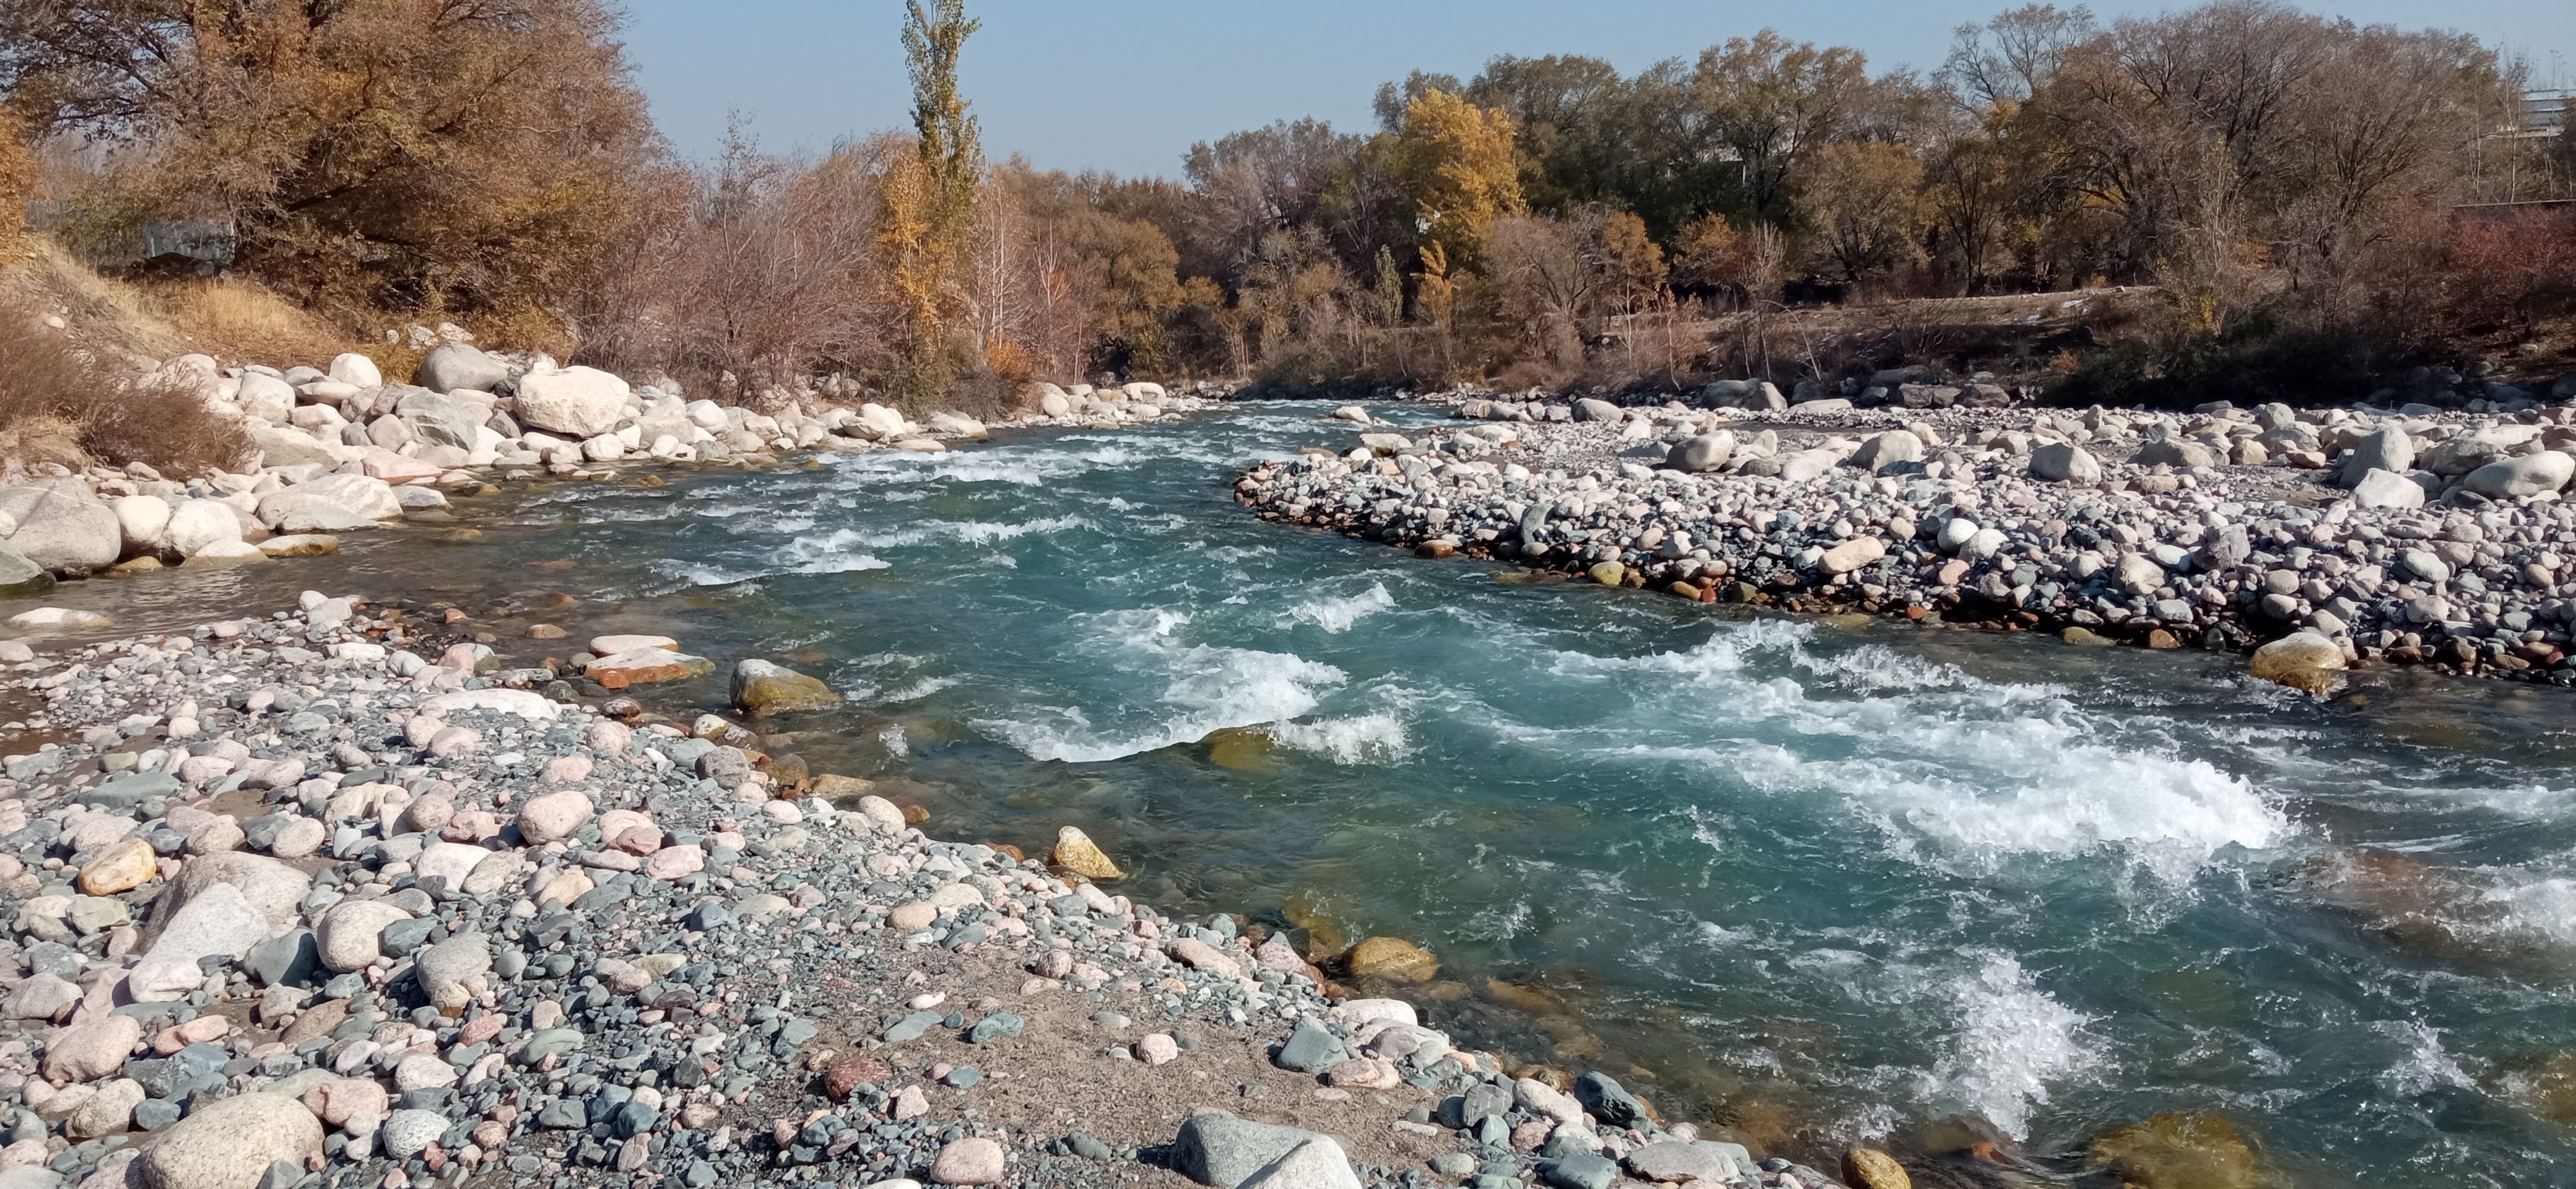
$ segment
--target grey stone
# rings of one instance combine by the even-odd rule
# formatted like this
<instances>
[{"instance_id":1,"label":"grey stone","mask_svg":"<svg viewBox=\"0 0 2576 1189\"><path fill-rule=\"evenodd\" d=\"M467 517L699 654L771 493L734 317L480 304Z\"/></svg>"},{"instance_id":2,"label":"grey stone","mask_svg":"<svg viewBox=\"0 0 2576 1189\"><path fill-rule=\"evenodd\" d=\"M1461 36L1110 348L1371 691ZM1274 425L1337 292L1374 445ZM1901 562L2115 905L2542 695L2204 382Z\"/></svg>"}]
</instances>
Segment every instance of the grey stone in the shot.
<instances>
[{"instance_id":1,"label":"grey stone","mask_svg":"<svg viewBox=\"0 0 2576 1189\"><path fill-rule=\"evenodd\" d=\"M1265 1167L1310 1140L1322 1137L1317 1133L1287 1126L1259 1123L1223 1114L1200 1114L1184 1120L1172 1149L1173 1168L1199 1183L1224 1189L1237 1189Z\"/></svg>"},{"instance_id":2,"label":"grey stone","mask_svg":"<svg viewBox=\"0 0 2576 1189\"><path fill-rule=\"evenodd\" d=\"M2545 450L2532 454L2506 459L2477 468L2466 475L2462 483L2468 490L2494 498L2522 499L2547 492L2561 491L2576 475L2576 458L2557 450Z\"/></svg>"},{"instance_id":3,"label":"grey stone","mask_svg":"<svg viewBox=\"0 0 2576 1189\"><path fill-rule=\"evenodd\" d=\"M0 488L0 511L15 521L16 527L6 538L9 549L53 573L85 573L117 562L123 542L122 524L113 510L85 494L75 496L63 488L32 485Z\"/></svg>"},{"instance_id":4,"label":"grey stone","mask_svg":"<svg viewBox=\"0 0 2576 1189\"><path fill-rule=\"evenodd\" d=\"M886 1029L881 1037L888 1043L903 1043L918 1039L940 1023L943 1018L939 1013L931 1011L916 1011L906 1016Z\"/></svg>"},{"instance_id":5,"label":"grey stone","mask_svg":"<svg viewBox=\"0 0 2576 1189\"><path fill-rule=\"evenodd\" d=\"M1278 1067L1312 1075L1320 1075L1348 1058L1347 1050L1339 1038L1310 1015L1300 1019L1274 1059Z\"/></svg>"},{"instance_id":6,"label":"grey stone","mask_svg":"<svg viewBox=\"0 0 2576 1189\"><path fill-rule=\"evenodd\" d=\"M432 392L442 394L465 390L501 393L509 386L509 366L468 344L453 343L440 346L428 354L415 373L418 383Z\"/></svg>"},{"instance_id":7,"label":"grey stone","mask_svg":"<svg viewBox=\"0 0 2576 1189\"><path fill-rule=\"evenodd\" d=\"M2101 466L2094 456L2080 446L2071 443L2053 442L2039 446L2031 453L2030 470L2034 477L2047 481L2086 484L2098 483L2102 477Z\"/></svg>"},{"instance_id":8,"label":"grey stone","mask_svg":"<svg viewBox=\"0 0 2576 1189\"><path fill-rule=\"evenodd\" d=\"M1540 1162L1536 1171L1541 1182L1556 1189L1608 1189L1618 1178L1618 1165L1605 1157L1588 1154L1578 1154Z\"/></svg>"},{"instance_id":9,"label":"grey stone","mask_svg":"<svg viewBox=\"0 0 2576 1189\"><path fill-rule=\"evenodd\" d=\"M1594 1071L1582 1075L1575 1083L1574 1096L1593 1116L1613 1126L1627 1127L1647 1118L1643 1106L1609 1075Z\"/></svg>"},{"instance_id":10,"label":"grey stone","mask_svg":"<svg viewBox=\"0 0 2576 1189\"><path fill-rule=\"evenodd\" d=\"M2389 425L2361 438L2344 456L2338 482L2344 488L2357 489L2374 469L2402 475L2415 467L2416 450L2411 440L2401 427Z\"/></svg>"},{"instance_id":11,"label":"grey stone","mask_svg":"<svg viewBox=\"0 0 2576 1189\"><path fill-rule=\"evenodd\" d=\"M1731 459L1735 448L1735 437L1730 431L1721 431L1692 437L1675 445L1668 454L1666 465L1672 469L1694 473L1715 471L1724 467Z\"/></svg>"},{"instance_id":12,"label":"grey stone","mask_svg":"<svg viewBox=\"0 0 2576 1189\"><path fill-rule=\"evenodd\" d=\"M424 389L408 389L396 406L396 414L417 440L432 446L445 445L469 451L475 448L480 419L472 406L463 400Z\"/></svg>"}]
</instances>

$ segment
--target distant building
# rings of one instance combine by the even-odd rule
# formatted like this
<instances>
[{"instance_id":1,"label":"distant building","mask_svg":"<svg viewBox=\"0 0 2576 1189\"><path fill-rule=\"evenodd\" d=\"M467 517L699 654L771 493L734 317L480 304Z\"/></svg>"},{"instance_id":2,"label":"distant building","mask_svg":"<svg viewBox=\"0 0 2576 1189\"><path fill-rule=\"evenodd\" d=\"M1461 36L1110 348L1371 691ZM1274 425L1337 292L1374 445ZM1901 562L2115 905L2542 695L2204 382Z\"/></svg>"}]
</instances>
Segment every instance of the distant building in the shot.
<instances>
[{"instance_id":1,"label":"distant building","mask_svg":"<svg viewBox=\"0 0 2576 1189\"><path fill-rule=\"evenodd\" d=\"M231 268L238 245L238 227L230 220L150 219L101 240L75 235L83 261L93 267L115 269L145 267L171 271L190 271L210 275ZM29 224L46 231L65 231L68 211L54 204L41 202L28 204Z\"/></svg>"},{"instance_id":2,"label":"distant building","mask_svg":"<svg viewBox=\"0 0 2576 1189\"><path fill-rule=\"evenodd\" d=\"M2497 138L2514 139L2544 138L2559 135L2570 119L2572 106L2576 106L2576 91L2565 89L2540 89L2523 92L2517 110L2509 125L2494 134Z\"/></svg>"}]
</instances>

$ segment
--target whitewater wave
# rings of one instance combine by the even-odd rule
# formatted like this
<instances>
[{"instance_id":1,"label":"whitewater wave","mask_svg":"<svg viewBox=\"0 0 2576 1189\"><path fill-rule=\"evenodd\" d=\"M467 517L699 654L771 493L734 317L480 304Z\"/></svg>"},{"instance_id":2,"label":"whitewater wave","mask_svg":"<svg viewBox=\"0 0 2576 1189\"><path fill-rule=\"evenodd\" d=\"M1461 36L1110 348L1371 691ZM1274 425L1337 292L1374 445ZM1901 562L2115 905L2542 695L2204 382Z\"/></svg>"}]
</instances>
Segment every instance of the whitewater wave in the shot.
<instances>
[{"instance_id":1,"label":"whitewater wave","mask_svg":"<svg viewBox=\"0 0 2576 1189\"><path fill-rule=\"evenodd\" d=\"M2167 884L2182 885L2226 849L2270 850L2294 832L2285 814L2251 783L2204 760L2178 758L2174 747L2122 743L2125 726L2077 710L2061 688L1985 681L1951 667L1868 646L1822 657L1810 651L1811 624L1758 621L1722 631L1695 648L1633 658L1559 652L1550 666L1562 676L1613 679L1664 705L1681 718L1733 733L1762 728L1835 743L1787 744L1749 738L1728 747L1705 743L1631 743L1605 749L1612 754L1706 766L1772 794L1831 795L1855 816L1880 828L1899 857L1985 868L2018 853L2070 858L2115 847ZM1832 678L1821 688L1779 670Z\"/></svg>"},{"instance_id":2,"label":"whitewater wave","mask_svg":"<svg viewBox=\"0 0 2576 1189\"><path fill-rule=\"evenodd\" d=\"M2399 1042L2405 1049L2405 1055L2380 1075L2381 1084L2398 1097L2412 1098L2443 1088L2475 1088L2476 1082L2443 1047L2440 1031L2420 1022L2381 1021L2373 1024L2373 1028Z\"/></svg>"},{"instance_id":3,"label":"whitewater wave","mask_svg":"<svg viewBox=\"0 0 2576 1189\"><path fill-rule=\"evenodd\" d=\"M1381 712L1361 716L1305 722L1277 722L1266 728L1273 740L1282 746L1324 756L1343 766L1391 763L1412 754L1405 721L1391 712Z\"/></svg>"},{"instance_id":4,"label":"whitewater wave","mask_svg":"<svg viewBox=\"0 0 2576 1189\"><path fill-rule=\"evenodd\" d=\"M1957 1023L1957 1032L1943 1043L1943 1055L1924 1079L1924 1095L1976 1111L2017 1140L2028 1137L2032 1112L2050 1102L2052 1085L2097 1068L2103 1061L2083 1036L2089 1019L2044 993L2017 961L2008 955L1988 953L1976 969L1954 975L1941 987Z\"/></svg>"},{"instance_id":5,"label":"whitewater wave","mask_svg":"<svg viewBox=\"0 0 2576 1189\"><path fill-rule=\"evenodd\" d=\"M1372 583L1368 590L1355 595L1314 599L1290 609L1278 624L1284 629L1299 624L1313 624L1326 632L1336 634L1346 631L1361 620L1381 611L1393 609L1397 603L1382 583Z\"/></svg>"},{"instance_id":6,"label":"whitewater wave","mask_svg":"<svg viewBox=\"0 0 2576 1189\"><path fill-rule=\"evenodd\" d=\"M1119 668L1160 674L1165 684L1159 699L1162 715L1146 725L1096 724L1081 707L1034 707L1016 719L978 721L975 725L1040 760L1085 763L1103 762L1197 741L1220 729L1279 723L1311 713L1319 704L1319 694L1348 680L1343 670L1285 653L1177 642L1171 632L1190 618L1185 614L1156 610L1146 619L1129 612L1105 617L1118 633L1109 643L1124 653Z\"/></svg>"}]
</instances>

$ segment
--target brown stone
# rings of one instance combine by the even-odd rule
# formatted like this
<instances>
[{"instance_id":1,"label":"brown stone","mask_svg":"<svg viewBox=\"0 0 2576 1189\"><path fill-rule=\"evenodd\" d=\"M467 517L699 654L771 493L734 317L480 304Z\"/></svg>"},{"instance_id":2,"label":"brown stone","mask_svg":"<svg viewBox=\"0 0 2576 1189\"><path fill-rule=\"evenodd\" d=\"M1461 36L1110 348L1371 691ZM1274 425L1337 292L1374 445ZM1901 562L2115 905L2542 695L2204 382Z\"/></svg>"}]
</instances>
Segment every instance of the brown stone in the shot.
<instances>
[{"instance_id":1,"label":"brown stone","mask_svg":"<svg viewBox=\"0 0 2576 1189\"><path fill-rule=\"evenodd\" d=\"M1275 742L1267 732L1256 728L1227 728L1213 733L1206 739L1210 746L1210 761L1218 766L1234 770L1256 770L1266 765L1272 756Z\"/></svg>"},{"instance_id":2,"label":"brown stone","mask_svg":"<svg viewBox=\"0 0 2576 1189\"><path fill-rule=\"evenodd\" d=\"M1410 942L1398 937L1370 937L1352 948L1346 960L1351 974L1357 978L1410 983L1429 982L1435 977L1440 965L1436 957Z\"/></svg>"},{"instance_id":3,"label":"brown stone","mask_svg":"<svg viewBox=\"0 0 2576 1189\"><path fill-rule=\"evenodd\" d=\"M128 838L111 844L81 870L77 882L81 891L92 896L113 895L141 886L157 873L157 857L150 843L140 838Z\"/></svg>"},{"instance_id":4,"label":"brown stone","mask_svg":"<svg viewBox=\"0 0 2576 1189\"><path fill-rule=\"evenodd\" d=\"M1535 1016L1553 1016L1566 1014L1567 1008L1556 996L1539 989L1497 980L1487 980L1486 987L1488 995L1497 1001Z\"/></svg>"},{"instance_id":5,"label":"brown stone","mask_svg":"<svg viewBox=\"0 0 2576 1189\"><path fill-rule=\"evenodd\" d=\"M846 1101L860 1084L882 1085L891 1078L891 1070L884 1062L863 1051L851 1051L833 1061L826 1073L826 1090L833 1102Z\"/></svg>"},{"instance_id":6,"label":"brown stone","mask_svg":"<svg viewBox=\"0 0 2576 1189\"><path fill-rule=\"evenodd\" d=\"M827 773L812 777L811 794L816 797L835 802L868 794L873 788L873 781Z\"/></svg>"},{"instance_id":7,"label":"brown stone","mask_svg":"<svg viewBox=\"0 0 2576 1189\"><path fill-rule=\"evenodd\" d=\"M2170 632L2160 627L2149 632L2147 639L2147 647L2161 651L2181 648L2181 642Z\"/></svg>"},{"instance_id":8,"label":"brown stone","mask_svg":"<svg viewBox=\"0 0 2576 1189\"><path fill-rule=\"evenodd\" d=\"M711 660L651 647L594 659L585 666L583 674L607 688L618 689L633 685L679 680L711 674L716 667Z\"/></svg>"},{"instance_id":9,"label":"brown stone","mask_svg":"<svg viewBox=\"0 0 2576 1189\"><path fill-rule=\"evenodd\" d=\"M1842 1162L1843 1179L1851 1189L1911 1189L1911 1180L1904 1168L1885 1152L1864 1148L1852 1148L1845 1153Z\"/></svg>"},{"instance_id":10,"label":"brown stone","mask_svg":"<svg viewBox=\"0 0 2576 1189\"><path fill-rule=\"evenodd\" d=\"M1118 880L1125 878L1125 873L1078 827L1068 825L1061 828L1050 859L1055 865L1094 881Z\"/></svg>"},{"instance_id":11,"label":"brown stone","mask_svg":"<svg viewBox=\"0 0 2576 1189\"><path fill-rule=\"evenodd\" d=\"M1346 935L1316 902L1311 893L1301 891L1290 896L1282 908L1283 915L1295 926L1308 934L1305 955L1311 960L1320 961L1342 953L1348 946Z\"/></svg>"},{"instance_id":12,"label":"brown stone","mask_svg":"<svg viewBox=\"0 0 2576 1189\"><path fill-rule=\"evenodd\" d=\"M285 1031L281 1038L284 1043L291 1047L330 1033L346 1021L348 1014L348 999L326 1000L301 1014Z\"/></svg>"},{"instance_id":13,"label":"brown stone","mask_svg":"<svg viewBox=\"0 0 2576 1189\"><path fill-rule=\"evenodd\" d=\"M2097 1139L2091 1147L2094 1159L2118 1173L2125 1185L2140 1189L2255 1189L2259 1181L2254 1154L2229 1121L2215 1114L2174 1113L2154 1116L2143 1123L2119 1129Z\"/></svg>"}]
</instances>

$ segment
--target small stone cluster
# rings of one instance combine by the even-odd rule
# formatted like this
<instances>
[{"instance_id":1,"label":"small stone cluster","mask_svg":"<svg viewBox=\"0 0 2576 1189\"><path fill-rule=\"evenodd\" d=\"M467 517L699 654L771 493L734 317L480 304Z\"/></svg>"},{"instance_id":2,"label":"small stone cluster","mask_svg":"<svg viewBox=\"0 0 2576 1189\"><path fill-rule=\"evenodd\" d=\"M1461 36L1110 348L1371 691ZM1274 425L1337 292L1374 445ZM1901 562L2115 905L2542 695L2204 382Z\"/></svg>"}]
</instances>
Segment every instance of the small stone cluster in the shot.
<instances>
[{"instance_id":1,"label":"small stone cluster","mask_svg":"<svg viewBox=\"0 0 2576 1189\"><path fill-rule=\"evenodd\" d=\"M1348 454L1316 452L1254 468L1237 481L1238 498L1277 520L1328 526L1438 556L1464 552L1712 601L1776 603L1793 609L1892 612L2065 631L2073 639L2243 648L2302 628L2338 642L2350 659L2435 663L2576 684L2568 627L2576 611L2576 510L2559 497L2576 473L2576 406L2527 407L2515 413L2208 407L2194 414L1994 408L1734 410L1476 399L1455 406L1466 426L1435 428L1423 441L1365 426ZM1332 416L1367 421L1352 407Z\"/></svg>"}]
</instances>

